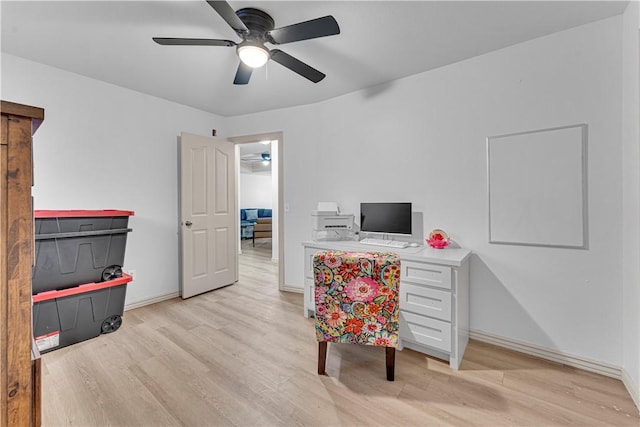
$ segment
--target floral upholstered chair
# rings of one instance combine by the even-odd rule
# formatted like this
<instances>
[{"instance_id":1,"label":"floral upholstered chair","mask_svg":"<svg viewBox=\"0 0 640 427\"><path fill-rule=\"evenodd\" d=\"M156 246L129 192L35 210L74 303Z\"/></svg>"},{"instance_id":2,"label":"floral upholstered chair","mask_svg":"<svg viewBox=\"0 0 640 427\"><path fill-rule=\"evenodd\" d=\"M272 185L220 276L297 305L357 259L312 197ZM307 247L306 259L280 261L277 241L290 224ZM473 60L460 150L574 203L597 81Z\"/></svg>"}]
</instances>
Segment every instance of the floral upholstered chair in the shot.
<instances>
[{"instance_id":1,"label":"floral upholstered chair","mask_svg":"<svg viewBox=\"0 0 640 427\"><path fill-rule=\"evenodd\" d=\"M395 349L398 344L399 320L399 309L400 259L397 255L390 253L331 252L321 251L314 255L313 264L315 281L316 337L319 343L318 374L325 375L327 342L371 345L386 347L387 380L394 381Z\"/></svg>"}]
</instances>

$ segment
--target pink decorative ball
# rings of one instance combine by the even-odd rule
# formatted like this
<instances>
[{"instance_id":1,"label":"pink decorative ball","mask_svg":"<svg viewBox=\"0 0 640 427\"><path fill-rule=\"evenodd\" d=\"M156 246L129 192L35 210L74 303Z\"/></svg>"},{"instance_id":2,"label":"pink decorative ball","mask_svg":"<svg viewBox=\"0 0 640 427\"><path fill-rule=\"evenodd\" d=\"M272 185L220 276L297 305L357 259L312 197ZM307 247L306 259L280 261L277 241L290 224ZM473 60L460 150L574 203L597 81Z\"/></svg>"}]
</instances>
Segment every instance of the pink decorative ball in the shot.
<instances>
[{"instance_id":1,"label":"pink decorative ball","mask_svg":"<svg viewBox=\"0 0 640 427\"><path fill-rule=\"evenodd\" d=\"M434 229L426 240L427 244L432 247L438 249L442 249L449 245L449 238L446 232L440 229Z\"/></svg>"}]
</instances>

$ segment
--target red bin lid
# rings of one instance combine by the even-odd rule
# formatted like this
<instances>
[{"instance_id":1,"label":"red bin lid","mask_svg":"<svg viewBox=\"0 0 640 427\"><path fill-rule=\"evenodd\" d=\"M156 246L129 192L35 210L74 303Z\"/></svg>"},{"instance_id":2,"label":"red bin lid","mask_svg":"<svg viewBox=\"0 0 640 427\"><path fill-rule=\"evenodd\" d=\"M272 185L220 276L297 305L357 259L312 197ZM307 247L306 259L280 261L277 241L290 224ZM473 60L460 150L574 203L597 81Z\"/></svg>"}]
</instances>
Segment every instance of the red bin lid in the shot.
<instances>
[{"instance_id":1,"label":"red bin lid","mask_svg":"<svg viewBox=\"0 0 640 427\"><path fill-rule=\"evenodd\" d=\"M34 218L62 218L85 217L111 217L134 216L134 211L119 210L34 210Z\"/></svg>"},{"instance_id":2,"label":"red bin lid","mask_svg":"<svg viewBox=\"0 0 640 427\"><path fill-rule=\"evenodd\" d=\"M45 291L32 296L32 301L35 303L68 296L75 295L106 288L118 286L129 283L133 280L133 276L123 273L121 277L109 281L97 283L91 283L78 286L71 288L61 290Z\"/></svg>"}]
</instances>

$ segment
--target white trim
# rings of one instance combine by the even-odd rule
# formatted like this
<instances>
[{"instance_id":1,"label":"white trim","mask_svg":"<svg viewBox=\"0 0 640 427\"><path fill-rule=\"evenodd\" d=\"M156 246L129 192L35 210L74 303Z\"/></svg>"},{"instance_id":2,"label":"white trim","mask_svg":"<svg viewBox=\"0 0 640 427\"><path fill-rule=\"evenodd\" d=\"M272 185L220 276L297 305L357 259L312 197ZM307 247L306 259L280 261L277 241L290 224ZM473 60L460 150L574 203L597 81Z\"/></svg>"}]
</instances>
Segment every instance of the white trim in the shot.
<instances>
[{"instance_id":1,"label":"white trim","mask_svg":"<svg viewBox=\"0 0 640 427\"><path fill-rule=\"evenodd\" d=\"M622 377L621 379L626 388L639 411L640 415L640 389L639 385L634 383L632 378L624 368L622 368Z\"/></svg>"},{"instance_id":2,"label":"white trim","mask_svg":"<svg viewBox=\"0 0 640 427\"><path fill-rule=\"evenodd\" d=\"M283 291L295 293L304 293L304 289L303 288L295 287L288 285L285 284L282 290Z\"/></svg>"},{"instance_id":3,"label":"white trim","mask_svg":"<svg viewBox=\"0 0 640 427\"><path fill-rule=\"evenodd\" d=\"M491 334L483 331L475 330L470 330L469 333L470 338L530 355L562 364L607 376L616 379L622 379L622 370L620 367L580 356L578 356L516 340Z\"/></svg>"},{"instance_id":4,"label":"white trim","mask_svg":"<svg viewBox=\"0 0 640 427\"><path fill-rule=\"evenodd\" d=\"M179 297L180 293L178 291L167 294L153 297L129 303L125 305L124 310L126 311L157 303L174 298Z\"/></svg>"}]
</instances>

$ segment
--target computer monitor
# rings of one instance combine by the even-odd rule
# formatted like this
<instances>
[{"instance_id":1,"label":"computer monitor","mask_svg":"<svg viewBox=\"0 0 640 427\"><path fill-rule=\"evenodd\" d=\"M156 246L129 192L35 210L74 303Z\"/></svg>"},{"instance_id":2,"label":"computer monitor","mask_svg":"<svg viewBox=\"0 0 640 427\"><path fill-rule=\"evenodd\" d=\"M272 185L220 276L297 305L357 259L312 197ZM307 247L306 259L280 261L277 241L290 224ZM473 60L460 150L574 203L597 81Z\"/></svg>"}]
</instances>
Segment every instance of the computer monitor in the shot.
<instances>
[{"instance_id":1,"label":"computer monitor","mask_svg":"<svg viewBox=\"0 0 640 427\"><path fill-rule=\"evenodd\" d=\"M379 202L375 203L360 203L360 230L364 232L388 234L412 235L411 221L412 217L412 204L408 202Z\"/></svg>"}]
</instances>

